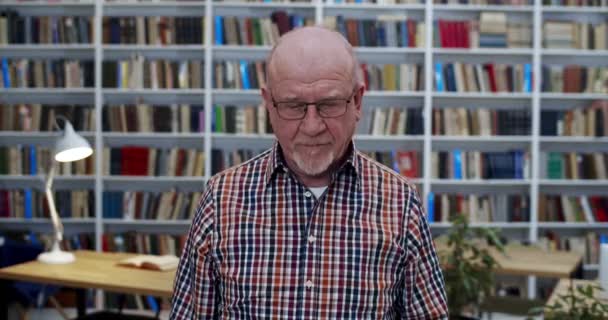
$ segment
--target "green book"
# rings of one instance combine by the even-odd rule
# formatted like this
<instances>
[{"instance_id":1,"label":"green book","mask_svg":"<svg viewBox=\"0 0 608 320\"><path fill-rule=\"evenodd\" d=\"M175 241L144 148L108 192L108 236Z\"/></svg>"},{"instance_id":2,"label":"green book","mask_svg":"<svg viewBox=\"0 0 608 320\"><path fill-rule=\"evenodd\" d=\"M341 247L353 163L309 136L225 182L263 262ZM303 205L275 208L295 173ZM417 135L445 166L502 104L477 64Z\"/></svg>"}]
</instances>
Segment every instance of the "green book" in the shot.
<instances>
[{"instance_id":1,"label":"green book","mask_svg":"<svg viewBox=\"0 0 608 320\"><path fill-rule=\"evenodd\" d=\"M548 154L547 167L547 177L550 179L564 179L564 161L563 157L561 153L552 152Z\"/></svg>"}]
</instances>

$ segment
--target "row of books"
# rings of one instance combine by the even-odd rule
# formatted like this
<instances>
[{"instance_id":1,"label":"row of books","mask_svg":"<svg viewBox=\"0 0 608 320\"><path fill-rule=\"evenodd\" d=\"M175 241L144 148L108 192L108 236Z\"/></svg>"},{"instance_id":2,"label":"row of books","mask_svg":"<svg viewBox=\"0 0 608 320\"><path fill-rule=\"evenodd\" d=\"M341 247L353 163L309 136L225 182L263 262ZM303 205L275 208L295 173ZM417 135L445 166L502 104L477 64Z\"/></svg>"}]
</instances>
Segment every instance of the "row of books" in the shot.
<instances>
[{"instance_id":1,"label":"row of books","mask_svg":"<svg viewBox=\"0 0 608 320\"><path fill-rule=\"evenodd\" d=\"M532 92L532 66L529 64L517 64L513 65L499 64L473 64L456 62L444 64L441 62L436 62L434 68L434 80L435 90L441 92L445 91L454 92Z\"/></svg>"},{"instance_id":2,"label":"row of books","mask_svg":"<svg viewBox=\"0 0 608 320\"><path fill-rule=\"evenodd\" d=\"M438 194L430 193L428 196L428 214L430 222L440 222L445 223L450 222L455 215L466 215L470 223L499 222L526 222L530 220L530 203L528 195L509 195L505 194L495 195L478 195L472 194L468 195L454 194Z\"/></svg>"},{"instance_id":3,"label":"row of books","mask_svg":"<svg viewBox=\"0 0 608 320\"><path fill-rule=\"evenodd\" d=\"M32 145L15 145L11 146L0 146L0 175L34 175L48 172L51 161L51 156L52 152L50 148L46 147L39 147ZM73 162L64 162L56 164L56 175L91 175L94 171L94 161L95 157L87 157L89 158Z\"/></svg>"},{"instance_id":4,"label":"row of books","mask_svg":"<svg viewBox=\"0 0 608 320\"><path fill-rule=\"evenodd\" d=\"M42 60L14 59L0 58L1 64L2 77L0 77L0 88L38 88L42 87L53 88L73 88L94 87L94 62L89 60L66 60L62 59L54 60Z\"/></svg>"},{"instance_id":5,"label":"row of books","mask_svg":"<svg viewBox=\"0 0 608 320\"><path fill-rule=\"evenodd\" d=\"M323 21L323 25L330 29L340 32L349 42L352 46L359 47L424 47L425 23L413 19L409 19L404 15L388 15L380 15L375 19L347 19L340 15L336 16L326 16Z\"/></svg>"},{"instance_id":6,"label":"row of books","mask_svg":"<svg viewBox=\"0 0 608 320\"><path fill-rule=\"evenodd\" d=\"M79 16L21 16L18 12L11 10L0 10L0 45L13 44L83 44L92 43L93 35L93 20L91 17Z\"/></svg>"},{"instance_id":7,"label":"row of books","mask_svg":"<svg viewBox=\"0 0 608 320\"><path fill-rule=\"evenodd\" d=\"M580 93L582 92L591 93L608 93L608 67L597 67L574 65L550 65L548 66L543 66L542 70L541 91L546 92Z\"/></svg>"},{"instance_id":8,"label":"row of books","mask_svg":"<svg viewBox=\"0 0 608 320\"><path fill-rule=\"evenodd\" d=\"M135 232L128 232L123 234L107 233L102 234L102 250L105 252L125 252L158 255L174 255L179 257L185 245L187 238L187 234L174 236L166 234L151 234Z\"/></svg>"},{"instance_id":9,"label":"row of books","mask_svg":"<svg viewBox=\"0 0 608 320\"><path fill-rule=\"evenodd\" d=\"M431 154L431 176L435 179L528 179L530 176L529 172L530 164L530 156L528 152L519 150L515 151L501 152L490 152L468 151L455 150L450 152L434 151Z\"/></svg>"},{"instance_id":10,"label":"row of books","mask_svg":"<svg viewBox=\"0 0 608 320\"><path fill-rule=\"evenodd\" d=\"M103 109L103 118L102 127L105 132L178 132L184 133L193 132L204 132L204 107L200 105L174 104L169 106L165 105L155 105L139 104L137 105L114 105L108 106Z\"/></svg>"},{"instance_id":11,"label":"row of books","mask_svg":"<svg viewBox=\"0 0 608 320\"><path fill-rule=\"evenodd\" d=\"M258 89L265 86L266 74L265 62L261 61L252 62L243 60L239 61L220 61L214 62L214 67L213 88L222 89Z\"/></svg>"},{"instance_id":12,"label":"row of books","mask_svg":"<svg viewBox=\"0 0 608 320\"><path fill-rule=\"evenodd\" d=\"M373 135L420 135L424 134L424 127L423 110L419 108L374 108L371 116L369 129L364 132Z\"/></svg>"},{"instance_id":13,"label":"row of books","mask_svg":"<svg viewBox=\"0 0 608 320\"><path fill-rule=\"evenodd\" d=\"M507 17L504 13L494 12L481 12L479 20L451 20L439 19L434 22L434 47L441 48L529 48L532 46L532 40L531 23L507 21Z\"/></svg>"},{"instance_id":14,"label":"row of books","mask_svg":"<svg viewBox=\"0 0 608 320\"><path fill-rule=\"evenodd\" d=\"M527 0L461 0L457 1L451 0L433 0L433 3L438 4L449 4L456 3L460 4L483 5L509 5L513 6L522 5L531 5L533 1Z\"/></svg>"},{"instance_id":15,"label":"row of books","mask_svg":"<svg viewBox=\"0 0 608 320\"><path fill-rule=\"evenodd\" d=\"M140 89L144 88L159 89L180 89L203 88L204 84L204 65L202 61L198 60L183 60L179 61L163 60L149 60L140 55L135 55L130 60L108 61L103 61L103 79L102 83L105 88L119 88Z\"/></svg>"},{"instance_id":16,"label":"row of books","mask_svg":"<svg viewBox=\"0 0 608 320\"><path fill-rule=\"evenodd\" d=\"M30 104L18 104L14 105L4 104L0 104L0 131L56 131L55 127L56 117L60 115L69 119L75 130L82 131L95 131L94 111L93 107L89 106L73 105L52 105Z\"/></svg>"},{"instance_id":17,"label":"row of books","mask_svg":"<svg viewBox=\"0 0 608 320\"><path fill-rule=\"evenodd\" d=\"M204 132L204 107L200 105L177 104L169 105L109 105L103 109L103 131L108 132ZM453 108L434 108L433 113L433 135L529 135L531 122L529 110L500 110ZM0 131L54 131L55 116L61 115L69 119L77 131L95 131L94 110L91 106L78 105L0 104ZM608 136L608 101L598 100L586 107L567 111L541 110L541 136ZM373 110L368 117L364 116L356 133L379 135L423 134L422 110L418 108L396 107L391 108L365 107ZM240 107L215 105L212 120L212 132L263 134L272 132L266 116L264 105Z\"/></svg>"},{"instance_id":18,"label":"row of books","mask_svg":"<svg viewBox=\"0 0 608 320\"><path fill-rule=\"evenodd\" d=\"M158 16L139 16L135 17L103 17L103 43L112 44L163 45L204 44L204 35L205 17L188 17Z\"/></svg>"},{"instance_id":19,"label":"row of books","mask_svg":"<svg viewBox=\"0 0 608 320\"><path fill-rule=\"evenodd\" d=\"M581 7L585 7L589 6L596 7L608 6L608 2L605 0L543 0L542 3L546 6L564 6Z\"/></svg>"},{"instance_id":20,"label":"row of books","mask_svg":"<svg viewBox=\"0 0 608 320\"><path fill-rule=\"evenodd\" d=\"M366 86L366 90L375 91L417 91L424 90L424 69L423 65L415 64L361 64L361 68Z\"/></svg>"},{"instance_id":21,"label":"row of books","mask_svg":"<svg viewBox=\"0 0 608 320\"><path fill-rule=\"evenodd\" d=\"M585 232L581 235L565 235L549 230L544 233L544 235L540 236L536 245L548 251L566 251L575 252L581 255L585 264L599 264L599 259L600 237L605 236L594 231L589 231Z\"/></svg>"},{"instance_id":22,"label":"row of books","mask_svg":"<svg viewBox=\"0 0 608 320\"><path fill-rule=\"evenodd\" d=\"M103 156L103 175L151 176L186 176L191 177L204 175L204 162L205 156L204 151L191 148L188 149L175 147L170 149L151 148L136 146L125 146L114 148L104 147Z\"/></svg>"},{"instance_id":23,"label":"row of books","mask_svg":"<svg viewBox=\"0 0 608 320\"><path fill-rule=\"evenodd\" d=\"M538 205L538 220L541 222L586 222L590 223L599 222L608 222L608 198L600 196L579 196L557 195L540 195Z\"/></svg>"},{"instance_id":24,"label":"row of books","mask_svg":"<svg viewBox=\"0 0 608 320\"><path fill-rule=\"evenodd\" d=\"M541 163L546 163L546 177L549 179L572 179L576 180L581 179L608 179L607 171L608 165L608 153L602 153L598 152L590 153L582 153L570 152L566 153L552 152L541 153Z\"/></svg>"},{"instance_id":25,"label":"row of books","mask_svg":"<svg viewBox=\"0 0 608 320\"><path fill-rule=\"evenodd\" d=\"M270 46L275 45L281 35L295 28L307 25L314 25L314 16L306 17L296 14L289 15L286 11L273 11L269 18L242 17L230 16L214 16L214 43L217 45L259 45Z\"/></svg>"},{"instance_id":26,"label":"row of books","mask_svg":"<svg viewBox=\"0 0 608 320\"><path fill-rule=\"evenodd\" d=\"M401 150L393 150L391 151L363 151L366 155L392 169L396 172L408 178L417 178L422 176L422 155L419 151Z\"/></svg>"},{"instance_id":27,"label":"row of books","mask_svg":"<svg viewBox=\"0 0 608 320\"><path fill-rule=\"evenodd\" d=\"M544 40L543 45L545 48L556 49L574 49L597 50L603 50L607 49L607 36L608 22L594 23L596 24L571 21L546 21L543 25Z\"/></svg>"},{"instance_id":28,"label":"row of books","mask_svg":"<svg viewBox=\"0 0 608 320\"><path fill-rule=\"evenodd\" d=\"M541 110L541 135L546 136L587 136L604 137L608 136L608 100L598 100L586 107L566 111L550 110Z\"/></svg>"},{"instance_id":29,"label":"row of books","mask_svg":"<svg viewBox=\"0 0 608 320\"><path fill-rule=\"evenodd\" d=\"M107 191L103 193L103 217L130 220L192 220L194 214L202 193L203 192L184 192L173 189L169 191L159 192L121 191Z\"/></svg>"},{"instance_id":30,"label":"row of books","mask_svg":"<svg viewBox=\"0 0 608 320\"><path fill-rule=\"evenodd\" d=\"M50 218L49 209L44 191L25 189L13 189L9 190L3 188L0 192L0 217L7 218L22 218L26 219L39 218ZM57 212L61 217L78 218L87 218L94 217L95 208L94 195L94 191L90 190L56 190L52 192L55 199Z\"/></svg>"},{"instance_id":31,"label":"row of books","mask_svg":"<svg viewBox=\"0 0 608 320\"><path fill-rule=\"evenodd\" d=\"M224 106L220 105L215 105L212 110L211 129L212 132L223 133L250 134L268 134L273 132L267 114L266 108L261 104L257 106L251 106L239 107L228 105Z\"/></svg>"},{"instance_id":32,"label":"row of books","mask_svg":"<svg viewBox=\"0 0 608 320\"><path fill-rule=\"evenodd\" d=\"M531 131L531 113L529 109L509 110L494 110L481 108L477 109L469 109L463 107L455 108L433 109L433 135L462 135L467 136L471 135L475 136L506 135L529 135Z\"/></svg>"}]
</instances>

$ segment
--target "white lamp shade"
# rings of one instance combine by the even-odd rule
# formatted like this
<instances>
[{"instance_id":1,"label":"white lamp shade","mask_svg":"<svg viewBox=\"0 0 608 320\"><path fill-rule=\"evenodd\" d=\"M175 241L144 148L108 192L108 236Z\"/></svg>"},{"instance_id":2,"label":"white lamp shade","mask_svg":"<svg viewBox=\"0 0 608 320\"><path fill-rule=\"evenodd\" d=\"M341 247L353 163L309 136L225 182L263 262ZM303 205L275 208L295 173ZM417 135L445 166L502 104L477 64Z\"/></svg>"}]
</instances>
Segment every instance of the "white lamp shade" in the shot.
<instances>
[{"instance_id":1,"label":"white lamp shade","mask_svg":"<svg viewBox=\"0 0 608 320\"><path fill-rule=\"evenodd\" d=\"M55 160L61 162L69 162L81 160L89 156L93 153L93 150L88 142L74 131L73 127L70 122L66 120L64 130L63 136L56 141L55 148Z\"/></svg>"}]
</instances>

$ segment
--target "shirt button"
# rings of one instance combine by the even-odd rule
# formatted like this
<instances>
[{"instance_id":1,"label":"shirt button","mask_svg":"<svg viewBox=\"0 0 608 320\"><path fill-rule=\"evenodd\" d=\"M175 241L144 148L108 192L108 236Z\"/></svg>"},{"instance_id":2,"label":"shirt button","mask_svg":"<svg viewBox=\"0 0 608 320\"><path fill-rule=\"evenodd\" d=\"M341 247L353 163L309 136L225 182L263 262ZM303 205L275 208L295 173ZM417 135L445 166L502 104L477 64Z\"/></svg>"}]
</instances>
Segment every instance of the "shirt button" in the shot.
<instances>
[{"instance_id":1,"label":"shirt button","mask_svg":"<svg viewBox=\"0 0 608 320\"><path fill-rule=\"evenodd\" d=\"M312 194L311 193L310 191L306 191L304 194L305 197L310 198Z\"/></svg>"},{"instance_id":2,"label":"shirt button","mask_svg":"<svg viewBox=\"0 0 608 320\"><path fill-rule=\"evenodd\" d=\"M314 235L310 235L308 238L308 242L310 243L314 243L316 241L316 237Z\"/></svg>"},{"instance_id":3,"label":"shirt button","mask_svg":"<svg viewBox=\"0 0 608 320\"><path fill-rule=\"evenodd\" d=\"M305 285L307 289L311 289L313 285L313 282L311 280L307 280L309 281L306 281Z\"/></svg>"}]
</instances>

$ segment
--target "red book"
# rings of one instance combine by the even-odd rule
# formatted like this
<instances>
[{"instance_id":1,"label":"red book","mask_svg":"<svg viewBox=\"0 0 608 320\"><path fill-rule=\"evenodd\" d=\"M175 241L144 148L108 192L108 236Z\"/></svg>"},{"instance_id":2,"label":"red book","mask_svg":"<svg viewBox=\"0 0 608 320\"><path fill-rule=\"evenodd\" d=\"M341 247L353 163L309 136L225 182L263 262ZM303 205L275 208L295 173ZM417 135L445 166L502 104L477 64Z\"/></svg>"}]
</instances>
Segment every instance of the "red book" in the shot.
<instances>
[{"instance_id":1,"label":"red book","mask_svg":"<svg viewBox=\"0 0 608 320\"><path fill-rule=\"evenodd\" d=\"M457 27L458 23L457 21L449 21L448 24L448 44L450 48L454 48L458 47L458 31Z\"/></svg>"},{"instance_id":2,"label":"red book","mask_svg":"<svg viewBox=\"0 0 608 320\"><path fill-rule=\"evenodd\" d=\"M488 64L486 65L485 66L486 71L487 70L490 83L490 86L491 92L497 92L497 87L495 71L493 64Z\"/></svg>"},{"instance_id":3,"label":"red book","mask_svg":"<svg viewBox=\"0 0 608 320\"><path fill-rule=\"evenodd\" d=\"M285 11L276 11L271 14L271 18L273 22L277 25L279 32L280 36L290 31L290 26L289 17Z\"/></svg>"},{"instance_id":4,"label":"red book","mask_svg":"<svg viewBox=\"0 0 608 320\"><path fill-rule=\"evenodd\" d=\"M247 37L246 42L247 45L254 45L253 28L254 28L252 22L251 18L245 18L246 34Z\"/></svg>"},{"instance_id":5,"label":"red book","mask_svg":"<svg viewBox=\"0 0 608 320\"><path fill-rule=\"evenodd\" d=\"M597 222L608 222L608 215L607 208L604 207L602 203L602 198L598 196L590 196L589 199L591 206Z\"/></svg>"},{"instance_id":6,"label":"red book","mask_svg":"<svg viewBox=\"0 0 608 320\"><path fill-rule=\"evenodd\" d=\"M416 25L415 21L410 19L410 20L407 21L408 39L408 47L416 47Z\"/></svg>"},{"instance_id":7,"label":"red book","mask_svg":"<svg viewBox=\"0 0 608 320\"><path fill-rule=\"evenodd\" d=\"M397 151L397 157L399 172L402 175L409 178L414 178L418 177L418 163L415 151Z\"/></svg>"},{"instance_id":8,"label":"red book","mask_svg":"<svg viewBox=\"0 0 608 320\"><path fill-rule=\"evenodd\" d=\"M126 146L121 148L121 175L145 176L148 172L148 157L149 149L145 147L136 147Z\"/></svg>"}]
</instances>

